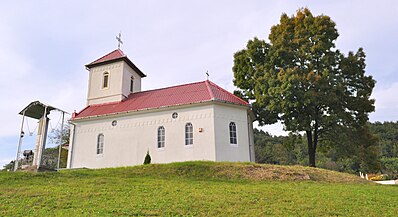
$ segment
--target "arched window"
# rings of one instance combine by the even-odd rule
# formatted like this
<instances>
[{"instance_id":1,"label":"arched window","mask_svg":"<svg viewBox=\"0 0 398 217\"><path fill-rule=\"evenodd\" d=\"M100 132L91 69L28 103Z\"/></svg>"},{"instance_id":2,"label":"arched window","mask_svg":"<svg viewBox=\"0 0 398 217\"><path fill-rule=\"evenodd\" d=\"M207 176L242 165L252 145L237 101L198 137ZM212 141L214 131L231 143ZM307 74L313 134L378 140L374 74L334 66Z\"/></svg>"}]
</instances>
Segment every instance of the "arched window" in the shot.
<instances>
[{"instance_id":1,"label":"arched window","mask_svg":"<svg viewBox=\"0 0 398 217\"><path fill-rule=\"evenodd\" d=\"M99 134L97 138L97 154L103 154L104 140L104 136L103 134Z\"/></svg>"},{"instance_id":2,"label":"arched window","mask_svg":"<svg viewBox=\"0 0 398 217\"><path fill-rule=\"evenodd\" d=\"M133 76L131 76L130 87L130 92L133 92L134 80Z\"/></svg>"},{"instance_id":3,"label":"arched window","mask_svg":"<svg viewBox=\"0 0 398 217\"><path fill-rule=\"evenodd\" d=\"M193 145L193 125L191 123L187 123L185 126L185 145Z\"/></svg>"},{"instance_id":4,"label":"arched window","mask_svg":"<svg viewBox=\"0 0 398 217\"><path fill-rule=\"evenodd\" d=\"M229 127L230 143L231 144L237 144L237 135L236 124L234 122L230 122Z\"/></svg>"},{"instance_id":5,"label":"arched window","mask_svg":"<svg viewBox=\"0 0 398 217\"><path fill-rule=\"evenodd\" d=\"M165 128L163 126L159 126L161 127L158 127L157 136L158 148L164 148L165 146Z\"/></svg>"},{"instance_id":6,"label":"arched window","mask_svg":"<svg viewBox=\"0 0 398 217\"><path fill-rule=\"evenodd\" d=\"M107 72L106 71L103 75L103 83L102 88L108 88L109 86L109 73Z\"/></svg>"}]
</instances>

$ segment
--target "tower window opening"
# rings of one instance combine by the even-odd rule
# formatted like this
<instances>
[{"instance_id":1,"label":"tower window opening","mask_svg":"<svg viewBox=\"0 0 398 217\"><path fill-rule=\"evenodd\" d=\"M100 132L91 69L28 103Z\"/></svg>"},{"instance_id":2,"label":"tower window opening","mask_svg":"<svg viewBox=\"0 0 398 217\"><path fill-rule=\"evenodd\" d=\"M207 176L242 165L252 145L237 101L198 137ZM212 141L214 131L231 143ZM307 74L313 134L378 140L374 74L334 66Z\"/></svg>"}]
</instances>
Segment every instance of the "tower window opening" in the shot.
<instances>
[{"instance_id":1,"label":"tower window opening","mask_svg":"<svg viewBox=\"0 0 398 217\"><path fill-rule=\"evenodd\" d=\"M103 83L102 88L108 88L109 86L109 73L107 72L106 71L103 75Z\"/></svg>"},{"instance_id":2,"label":"tower window opening","mask_svg":"<svg viewBox=\"0 0 398 217\"><path fill-rule=\"evenodd\" d=\"M133 92L134 80L133 76L131 76L130 85L130 92Z\"/></svg>"}]
</instances>

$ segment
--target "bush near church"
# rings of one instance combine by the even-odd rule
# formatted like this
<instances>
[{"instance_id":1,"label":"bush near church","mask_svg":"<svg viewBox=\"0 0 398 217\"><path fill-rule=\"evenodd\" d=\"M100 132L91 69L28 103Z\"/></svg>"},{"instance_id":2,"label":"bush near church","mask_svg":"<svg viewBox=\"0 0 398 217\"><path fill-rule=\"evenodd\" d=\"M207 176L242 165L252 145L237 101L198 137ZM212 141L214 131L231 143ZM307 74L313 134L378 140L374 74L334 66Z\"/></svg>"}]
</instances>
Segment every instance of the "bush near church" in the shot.
<instances>
[{"instance_id":1,"label":"bush near church","mask_svg":"<svg viewBox=\"0 0 398 217\"><path fill-rule=\"evenodd\" d=\"M151 162L151 157L149 153L149 152L148 150L144 160L144 165L150 164Z\"/></svg>"}]
</instances>

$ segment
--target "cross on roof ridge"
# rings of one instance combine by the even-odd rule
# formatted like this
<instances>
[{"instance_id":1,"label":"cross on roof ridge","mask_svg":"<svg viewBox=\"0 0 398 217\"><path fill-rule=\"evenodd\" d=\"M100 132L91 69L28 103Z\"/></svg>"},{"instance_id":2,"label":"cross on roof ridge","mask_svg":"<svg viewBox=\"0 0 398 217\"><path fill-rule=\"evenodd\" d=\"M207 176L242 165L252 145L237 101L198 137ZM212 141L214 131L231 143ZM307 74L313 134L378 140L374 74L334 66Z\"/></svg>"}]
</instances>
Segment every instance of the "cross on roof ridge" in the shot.
<instances>
[{"instance_id":1,"label":"cross on roof ridge","mask_svg":"<svg viewBox=\"0 0 398 217\"><path fill-rule=\"evenodd\" d=\"M121 39L121 31L118 35L117 37L116 35L116 39L118 42L118 49L120 49L120 45L124 43L123 42Z\"/></svg>"}]
</instances>

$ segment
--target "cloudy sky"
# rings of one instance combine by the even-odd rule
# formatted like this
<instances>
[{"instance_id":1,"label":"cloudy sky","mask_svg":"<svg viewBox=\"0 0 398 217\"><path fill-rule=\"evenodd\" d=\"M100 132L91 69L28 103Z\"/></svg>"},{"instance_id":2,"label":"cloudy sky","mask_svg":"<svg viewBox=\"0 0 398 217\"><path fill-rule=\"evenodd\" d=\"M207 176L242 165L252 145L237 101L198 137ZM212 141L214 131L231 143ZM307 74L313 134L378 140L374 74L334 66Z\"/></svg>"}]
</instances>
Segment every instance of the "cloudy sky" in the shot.
<instances>
[{"instance_id":1,"label":"cloudy sky","mask_svg":"<svg viewBox=\"0 0 398 217\"><path fill-rule=\"evenodd\" d=\"M204 80L206 71L209 71L211 80L230 91L234 89L232 82L233 53L245 47L247 41L256 36L265 40L270 31L271 26L277 24L282 13L293 14L299 7L308 7L314 15L325 14L329 16L336 22L340 36L336 42L338 48L345 53L363 47L367 55L367 73L373 76L377 81L373 96L376 100L376 112L370 115L371 121L398 121L398 41L398 3L394 1L288 1L230 1L182 1L147 1L3 1L0 10L0 102L0 120L3 124L0 130L0 167L14 158L21 118L18 114L30 101L39 100L70 112L82 109L86 104L88 74L84 65L118 48L115 36L121 31L123 42L122 50L148 77L143 80L144 90ZM281 126L267 126L263 129L275 134L281 134ZM23 150L32 147L34 137L25 136ZM58 124L59 114L52 114L52 128ZM31 132L35 126L35 120L28 120ZM29 132L26 125L24 131Z\"/></svg>"}]
</instances>

